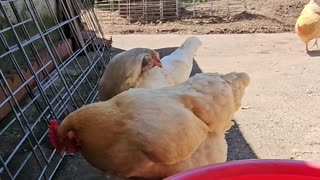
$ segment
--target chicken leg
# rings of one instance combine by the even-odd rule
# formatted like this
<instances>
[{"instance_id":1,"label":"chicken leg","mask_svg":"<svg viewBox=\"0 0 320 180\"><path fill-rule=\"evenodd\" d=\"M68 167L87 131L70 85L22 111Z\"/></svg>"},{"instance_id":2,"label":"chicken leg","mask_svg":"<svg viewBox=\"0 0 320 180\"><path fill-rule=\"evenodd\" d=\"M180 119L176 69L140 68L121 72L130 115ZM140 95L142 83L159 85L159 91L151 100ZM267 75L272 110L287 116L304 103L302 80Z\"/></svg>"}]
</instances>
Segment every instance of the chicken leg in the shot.
<instances>
[{"instance_id":1,"label":"chicken leg","mask_svg":"<svg viewBox=\"0 0 320 180\"><path fill-rule=\"evenodd\" d=\"M317 39L315 39L314 43L311 47L311 48L315 46L318 48L319 48L317 41ZM306 43L306 51L309 52L310 52L309 48L308 47L308 43Z\"/></svg>"}]
</instances>

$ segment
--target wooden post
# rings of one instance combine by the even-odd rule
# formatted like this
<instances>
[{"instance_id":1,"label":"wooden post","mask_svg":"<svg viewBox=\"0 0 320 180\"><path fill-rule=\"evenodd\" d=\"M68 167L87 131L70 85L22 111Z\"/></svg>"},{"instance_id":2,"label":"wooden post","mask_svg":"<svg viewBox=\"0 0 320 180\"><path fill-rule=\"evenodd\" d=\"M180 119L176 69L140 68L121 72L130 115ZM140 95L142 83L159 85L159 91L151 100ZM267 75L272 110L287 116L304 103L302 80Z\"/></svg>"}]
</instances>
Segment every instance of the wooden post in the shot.
<instances>
[{"instance_id":1,"label":"wooden post","mask_svg":"<svg viewBox=\"0 0 320 180\"><path fill-rule=\"evenodd\" d=\"M195 0L193 0L193 16L197 15L195 13Z\"/></svg>"},{"instance_id":2,"label":"wooden post","mask_svg":"<svg viewBox=\"0 0 320 180\"><path fill-rule=\"evenodd\" d=\"M179 17L179 8L180 4L179 0L176 0L176 16Z\"/></svg>"},{"instance_id":3,"label":"wooden post","mask_svg":"<svg viewBox=\"0 0 320 180\"><path fill-rule=\"evenodd\" d=\"M81 21L78 19L76 19L72 21L75 27L75 32L74 32L76 37L79 41L82 47L85 45L82 35L80 26L79 22ZM80 13L76 13L76 12L71 2L71 0L66 0L65 1L71 17L72 18L78 15ZM75 0L72 0L73 1Z\"/></svg>"},{"instance_id":4,"label":"wooden post","mask_svg":"<svg viewBox=\"0 0 320 180\"><path fill-rule=\"evenodd\" d=\"M164 19L163 8L164 5L163 0L160 0L160 19Z\"/></svg>"}]
</instances>

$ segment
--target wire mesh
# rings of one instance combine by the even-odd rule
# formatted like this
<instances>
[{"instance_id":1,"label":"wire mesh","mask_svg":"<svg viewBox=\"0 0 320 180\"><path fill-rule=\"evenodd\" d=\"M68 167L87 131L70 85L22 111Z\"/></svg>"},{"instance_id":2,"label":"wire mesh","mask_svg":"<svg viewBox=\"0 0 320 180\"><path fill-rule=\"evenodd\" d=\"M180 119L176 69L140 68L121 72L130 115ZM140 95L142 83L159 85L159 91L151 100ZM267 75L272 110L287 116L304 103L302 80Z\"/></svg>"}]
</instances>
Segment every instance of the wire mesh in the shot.
<instances>
[{"instance_id":1,"label":"wire mesh","mask_svg":"<svg viewBox=\"0 0 320 180\"><path fill-rule=\"evenodd\" d=\"M110 60L110 42L105 39L95 15L92 2L87 0L0 0L0 179L51 179L62 160L55 152L49 143L47 138L48 128L48 120L55 119L61 120L75 109L92 102L96 99L98 82L105 64Z\"/></svg>"},{"instance_id":2,"label":"wire mesh","mask_svg":"<svg viewBox=\"0 0 320 180\"><path fill-rule=\"evenodd\" d=\"M247 6L245 0L96 0L95 7L99 14L99 19L105 23L112 25L126 25L131 23L147 21L147 22L151 22L163 20L173 20L180 19L197 18L222 17L229 17L247 11Z\"/></svg>"},{"instance_id":3,"label":"wire mesh","mask_svg":"<svg viewBox=\"0 0 320 180\"><path fill-rule=\"evenodd\" d=\"M144 21L152 21L161 20L176 19L178 16L178 0L96 0L95 3L95 7L101 11L104 11L103 15L106 23L117 24L122 23L124 24L129 22Z\"/></svg>"},{"instance_id":4,"label":"wire mesh","mask_svg":"<svg viewBox=\"0 0 320 180\"><path fill-rule=\"evenodd\" d=\"M180 16L185 17L208 17L217 16L221 17L230 16L237 14L238 14L247 10L246 1L244 0L182 0L179 5L180 9Z\"/></svg>"}]
</instances>

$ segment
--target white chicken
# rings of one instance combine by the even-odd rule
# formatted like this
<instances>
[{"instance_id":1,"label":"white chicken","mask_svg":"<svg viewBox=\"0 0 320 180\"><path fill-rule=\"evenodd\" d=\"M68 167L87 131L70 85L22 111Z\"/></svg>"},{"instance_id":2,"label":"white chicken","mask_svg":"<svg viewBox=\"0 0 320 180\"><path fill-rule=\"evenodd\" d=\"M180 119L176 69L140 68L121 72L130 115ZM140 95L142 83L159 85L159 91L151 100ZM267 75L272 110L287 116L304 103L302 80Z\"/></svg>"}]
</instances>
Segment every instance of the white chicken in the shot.
<instances>
[{"instance_id":1,"label":"white chicken","mask_svg":"<svg viewBox=\"0 0 320 180\"><path fill-rule=\"evenodd\" d=\"M163 69L169 77L170 76L175 82L175 84L181 83L187 80L189 77L191 73L193 66L193 60L195 55L198 50L202 45L202 43L199 38L193 36L188 38L187 38L182 45L169 55L162 57L160 61L162 64Z\"/></svg>"},{"instance_id":2,"label":"white chicken","mask_svg":"<svg viewBox=\"0 0 320 180\"><path fill-rule=\"evenodd\" d=\"M193 60L195 55L198 50L202 45L202 43L199 38L193 36L186 39L182 45L169 55L162 57L160 61L162 65L162 68L154 67L147 72L143 74L141 79L137 83L136 87L143 88L148 88L155 89L164 87L171 86L181 83L187 80L191 73L193 66Z\"/></svg>"}]
</instances>

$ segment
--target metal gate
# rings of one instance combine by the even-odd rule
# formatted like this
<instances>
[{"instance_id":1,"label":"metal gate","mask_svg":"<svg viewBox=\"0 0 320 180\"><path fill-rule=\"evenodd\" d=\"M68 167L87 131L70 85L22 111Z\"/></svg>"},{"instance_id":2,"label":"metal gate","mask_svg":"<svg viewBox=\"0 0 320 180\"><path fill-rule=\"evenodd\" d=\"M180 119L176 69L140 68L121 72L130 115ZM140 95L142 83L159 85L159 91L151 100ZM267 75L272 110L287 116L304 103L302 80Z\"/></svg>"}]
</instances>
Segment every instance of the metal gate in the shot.
<instances>
[{"instance_id":1,"label":"metal gate","mask_svg":"<svg viewBox=\"0 0 320 180\"><path fill-rule=\"evenodd\" d=\"M48 131L48 121L55 118L60 121L73 110L94 101L97 95L97 85L104 66L110 60L110 49L111 41L105 39L94 12L92 0L0 0L0 179L51 179L62 160L54 151L48 141L47 135Z\"/></svg>"},{"instance_id":2,"label":"metal gate","mask_svg":"<svg viewBox=\"0 0 320 180\"><path fill-rule=\"evenodd\" d=\"M195 17L206 18L216 16L222 17L231 16L247 11L247 7L246 0L180 0L180 16L183 17Z\"/></svg>"},{"instance_id":3,"label":"metal gate","mask_svg":"<svg viewBox=\"0 0 320 180\"><path fill-rule=\"evenodd\" d=\"M107 23L112 24L126 24L127 22L148 21L167 20L174 19L178 18L179 14L178 3L179 5L179 0L97 0L95 2L95 6L101 13L102 17Z\"/></svg>"}]
</instances>

